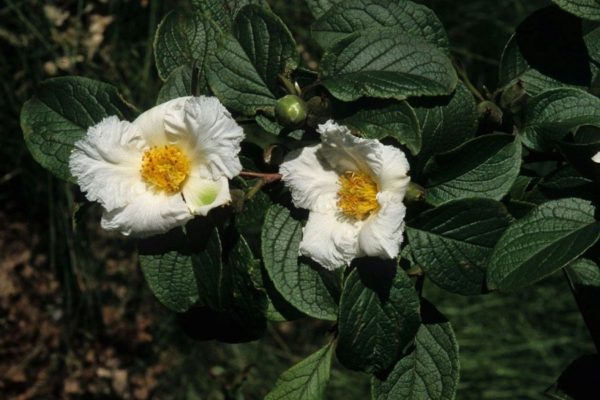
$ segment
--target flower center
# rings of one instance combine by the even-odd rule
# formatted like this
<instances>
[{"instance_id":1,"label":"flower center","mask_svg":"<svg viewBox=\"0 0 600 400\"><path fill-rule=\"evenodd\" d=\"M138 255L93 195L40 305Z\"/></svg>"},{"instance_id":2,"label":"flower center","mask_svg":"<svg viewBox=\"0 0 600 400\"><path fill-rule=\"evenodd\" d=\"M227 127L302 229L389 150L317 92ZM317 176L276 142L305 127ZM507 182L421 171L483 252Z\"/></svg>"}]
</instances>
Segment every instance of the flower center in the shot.
<instances>
[{"instance_id":1,"label":"flower center","mask_svg":"<svg viewBox=\"0 0 600 400\"><path fill-rule=\"evenodd\" d=\"M379 206L377 199L378 188L376 183L372 180L370 176L362 172L348 171L339 177L340 187L338 194L338 198L337 205L342 212L347 216L359 220L363 220L373 212L378 210Z\"/></svg>"},{"instance_id":2,"label":"flower center","mask_svg":"<svg viewBox=\"0 0 600 400\"><path fill-rule=\"evenodd\" d=\"M174 194L180 192L182 186L190 172L190 161L177 145L166 145L159 147L155 146L145 151L142 158L141 175L144 181L152 186L156 189L170 194Z\"/></svg>"}]
</instances>

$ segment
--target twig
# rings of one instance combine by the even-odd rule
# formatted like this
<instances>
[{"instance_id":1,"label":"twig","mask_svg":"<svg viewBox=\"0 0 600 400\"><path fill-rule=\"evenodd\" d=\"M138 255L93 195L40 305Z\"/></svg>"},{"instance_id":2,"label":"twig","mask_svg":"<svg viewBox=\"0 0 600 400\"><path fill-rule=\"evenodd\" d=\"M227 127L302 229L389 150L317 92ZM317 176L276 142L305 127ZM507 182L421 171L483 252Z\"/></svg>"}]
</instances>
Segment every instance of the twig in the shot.
<instances>
[{"instance_id":1,"label":"twig","mask_svg":"<svg viewBox=\"0 0 600 400\"><path fill-rule=\"evenodd\" d=\"M263 173L248 171L241 171L239 175L239 176L251 178L259 178L265 181L265 183L270 183L275 182L282 179L282 175L278 173Z\"/></svg>"},{"instance_id":2,"label":"twig","mask_svg":"<svg viewBox=\"0 0 600 400\"><path fill-rule=\"evenodd\" d=\"M455 61L454 64L457 73L467 88L478 100L482 101L486 100L479 90L473 85L468 76L465 70L459 63L460 62Z\"/></svg>"}]
</instances>

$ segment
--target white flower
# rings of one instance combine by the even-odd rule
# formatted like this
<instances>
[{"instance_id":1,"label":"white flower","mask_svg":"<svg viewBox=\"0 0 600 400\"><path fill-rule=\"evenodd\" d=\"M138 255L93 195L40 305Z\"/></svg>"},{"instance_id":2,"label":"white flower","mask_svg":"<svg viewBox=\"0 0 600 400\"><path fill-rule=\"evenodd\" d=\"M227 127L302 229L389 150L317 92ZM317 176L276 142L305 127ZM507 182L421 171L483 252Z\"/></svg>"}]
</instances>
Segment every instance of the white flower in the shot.
<instances>
[{"instance_id":1,"label":"white flower","mask_svg":"<svg viewBox=\"0 0 600 400\"><path fill-rule=\"evenodd\" d=\"M280 168L283 181L291 191L293 203L296 207L308 209L310 212L300 245L300 254L310 257L328 269L335 269L347 264L354 258L367 255L390 259L398 255L404 227L405 207L402 202L410 180L408 176L409 166L404 153L395 147L384 145L377 140L362 139L352 135L348 128L338 125L331 121L319 126L322 144L304 148L287 156Z\"/></svg>"},{"instance_id":2,"label":"white flower","mask_svg":"<svg viewBox=\"0 0 600 400\"><path fill-rule=\"evenodd\" d=\"M133 122L121 121L115 116L107 117L96 125L89 128L85 137L77 142L69 160L70 171L89 200L99 202L104 208L101 224L106 230L116 230L125 235L147 236L168 231L172 228L184 224L196 215L205 215L213 208L231 202L228 180L240 173L241 167L238 155L243 137L243 131L220 102L216 98L204 97L181 97L154 107L140 115Z\"/></svg>"},{"instance_id":3,"label":"white flower","mask_svg":"<svg viewBox=\"0 0 600 400\"><path fill-rule=\"evenodd\" d=\"M600 152L599 152L597 153L596 154L596 155L592 157L592 161L597 162L595 163L600 163Z\"/></svg>"}]
</instances>

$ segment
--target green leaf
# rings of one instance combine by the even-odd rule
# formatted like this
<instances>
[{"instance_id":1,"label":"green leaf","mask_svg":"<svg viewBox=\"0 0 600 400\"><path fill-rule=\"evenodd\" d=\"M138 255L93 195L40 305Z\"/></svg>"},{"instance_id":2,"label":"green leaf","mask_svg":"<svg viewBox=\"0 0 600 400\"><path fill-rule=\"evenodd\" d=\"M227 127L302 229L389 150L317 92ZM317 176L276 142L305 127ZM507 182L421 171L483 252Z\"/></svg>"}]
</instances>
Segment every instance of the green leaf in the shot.
<instances>
[{"instance_id":1,"label":"green leaf","mask_svg":"<svg viewBox=\"0 0 600 400\"><path fill-rule=\"evenodd\" d=\"M302 224L291 217L289 210L279 205L273 205L267 212L262 232L262 251L265 267L276 288L285 299L297 309L312 317L327 320L337 320L337 302L333 297L324 280L332 273L319 266L309 265L298 261L298 250L302 235Z\"/></svg>"},{"instance_id":2,"label":"green leaf","mask_svg":"<svg viewBox=\"0 0 600 400\"><path fill-rule=\"evenodd\" d=\"M393 366L405 347L413 340L420 324L419 307L419 299L410 279L402 269L398 268L395 262L376 259L359 259L354 262L356 266L346 280L340 303L339 328L338 344L336 353L339 361L347 368L371 373L382 372Z\"/></svg>"},{"instance_id":3,"label":"green leaf","mask_svg":"<svg viewBox=\"0 0 600 400\"><path fill-rule=\"evenodd\" d=\"M188 65L182 65L182 66L175 68L169 75L159 92L157 100L157 105L179 97L189 96L192 95L192 82L193 68Z\"/></svg>"},{"instance_id":4,"label":"green leaf","mask_svg":"<svg viewBox=\"0 0 600 400\"><path fill-rule=\"evenodd\" d=\"M565 270L579 309L597 348L600 347L600 268L597 263L586 259L579 259L569 265Z\"/></svg>"},{"instance_id":5,"label":"green leaf","mask_svg":"<svg viewBox=\"0 0 600 400\"><path fill-rule=\"evenodd\" d=\"M268 87L272 93L276 93L278 89L277 74L288 76L298 65L298 54L296 48L296 44L292 35L281 19L271 12L257 6L246 6L236 16L233 28L234 35L249 58L262 80Z\"/></svg>"},{"instance_id":6,"label":"green leaf","mask_svg":"<svg viewBox=\"0 0 600 400\"><path fill-rule=\"evenodd\" d=\"M281 74L287 76L298 66L298 58L295 42L289 31L280 19L269 11L257 6L246 6L237 14L233 27L235 38L230 35L224 35L214 55L209 62L208 75L209 86L226 107L250 116L261 110L273 116L276 101L276 94L278 90L277 75Z\"/></svg>"},{"instance_id":7,"label":"green leaf","mask_svg":"<svg viewBox=\"0 0 600 400\"><path fill-rule=\"evenodd\" d=\"M422 165L433 155L451 150L475 135L478 125L476 104L473 97L463 84L459 84L455 92L450 96L433 99L418 99L411 101L421 128L421 152L416 164L411 166L413 171L421 169L420 164Z\"/></svg>"},{"instance_id":8,"label":"green leaf","mask_svg":"<svg viewBox=\"0 0 600 400\"><path fill-rule=\"evenodd\" d=\"M273 390L266 395L265 400L282 400L286 399L303 400L317 400L324 399L326 386L330 376L330 370L333 351L333 343L329 344L293 366L281 374L278 379Z\"/></svg>"},{"instance_id":9,"label":"green leaf","mask_svg":"<svg viewBox=\"0 0 600 400\"><path fill-rule=\"evenodd\" d=\"M530 100L527 109L522 134L523 144L535 150L544 151L554 142L559 140L572 130L582 125L600 125L600 99L586 92L576 89L565 88L550 90L542 93Z\"/></svg>"},{"instance_id":10,"label":"green leaf","mask_svg":"<svg viewBox=\"0 0 600 400\"><path fill-rule=\"evenodd\" d=\"M357 131L362 137L380 140L387 137L393 138L401 144L406 145L413 155L418 154L421 146L421 138L420 127L415 112L409 104L403 101L389 105L364 108L353 115L341 121L343 124L348 126Z\"/></svg>"},{"instance_id":11,"label":"green leaf","mask_svg":"<svg viewBox=\"0 0 600 400\"><path fill-rule=\"evenodd\" d=\"M312 14L315 18L319 18L324 15L327 11L335 5L341 3L343 0L304 0L307 6Z\"/></svg>"},{"instance_id":12,"label":"green leaf","mask_svg":"<svg viewBox=\"0 0 600 400\"><path fill-rule=\"evenodd\" d=\"M457 75L448 57L440 50L419 38L401 33L393 29L376 29L353 34L335 43L324 55L320 66L322 82L335 98L345 101L352 101L364 96L402 100L412 96L434 96L451 94L457 84Z\"/></svg>"},{"instance_id":13,"label":"green leaf","mask_svg":"<svg viewBox=\"0 0 600 400\"><path fill-rule=\"evenodd\" d=\"M557 5L565 10L582 18L591 20L600 21L600 2L597 0L551 0Z\"/></svg>"},{"instance_id":14,"label":"green leaf","mask_svg":"<svg viewBox=\"0 0 600 400\"><path fill-rule=\"evenodd\" d=\"M263 315L266 304L264 294L255 289L250 274L250 269L254 267L256 262L251 250L242 236L239 237L230 251L226 260L222 260L222 250L218 232L214 229L209 237L203 250L192 255L192 263L195 271L201 298L210 308L217 311L243 310L257 319Z\"/></svg>"},{"instance_id":15,"label":"green leaf","mask_svg":"<svg viewBox=\"0 0 600 400\"><path fill-rule=\"evenodd\" d=\"M106 117L114 115L122 119L131 119L134 115L131 106L124 101L116 88L105 83L81 77L71 76L50 79L42 82L34 96L24 104L21 111L20 120L25 142L34 159L44 167L61 179L72 180L68 165L71 152L75 143L85 136L88 128L98 123Z\"/></svg>"},{"instance_id":16,"label":"green leaf","mask_svg":"<svg viewBox=\"0 0 600 400\"><path fill-rule=\"evenodd\" d=\"M426 166L425 172L429 177L426 199L430 204L438 205L451 200L473 197L488 198L498 200L508 193L519 173L521 161L521 145L519 139L511 135L499 134L491 134L478 137L467 142L452 151L435 156Z\"/></svg>"},{"instance_id":17,"label":"green leaf","mask_svg":"<svg viewBox=\"0 0 600 400\"><path fill-rule=\"evenodd\" d=\"M217 41L221 34L219 27L201 12L179 8L168 13L162 20L157 29L154 42L154 49L156 66L161 79L166 81L171 72L182 65L193 65L201 71L199 75L203 80L206 73L206 63L211 53L215 50ZM204 80L199 86L206 86Z\"/></svg>"},{"instance_id":18,"label":"green leaf","mask_svg":"<svg viewBox=\"0 0 600 400\"><path fill-rule=\"evenodd\" d=\"M562 200L549 201L540 205L526 216L512 224L505 232L497 244L492 254L488 268L488 287L503 290L511 290L524 287L537 281L563 267L578 257L596 242L600 236L600 224L594 219L595 207L590 202L574 198L567 198Z\"/></svg>"},{"instance_id":19,"label":"green leaf","mask_svg":"<svg viewBox=\"0 0 600 400\"><path fill-rule=\"evenodd\" d=\"M483 199L464 199L450 202L423 213L408 223L407 233L413 256L417 264L421 266L431 280L439 286L451 292L466 295L480 294L485 291L485 272L492 251L497 242L512 221L511 217L503 204L493 200Z\"/></svg>"},{"instance_id":20,"label":"green leaf","mask_svg":"<svg viewBox=\"0 0 600 400\"><path fill-rule=\"evenodd\" d=\"M453 400L457 389L459 378L459 353L458 344L454 332L450 323L430 305L431 312L439 315L427 320L424 313L424 320L416 334L415 345L412 352L400 359L386 378L372 377L372 400L419 400L423 399L434 400Z\"/></svg>"},{"instance_id":21,"label":"green leaf","mask_svg":"<svg viewBox=\"0 0 600 400\"><path fill-rule=\"evenodd\" d=\"M584 287L595 288L600 288L600 267L593 261L586 259L579 259L572 263L567 268L567 273L570 280L576 289L582 290ZM598 300L598 304L600 304L600 297L597 296Z\"/></svg>"},{"instance_id":22,"label":"green leaf","mask_svg":"<svg viewBox=\"0 0 600 400\"><path fill-rule=\"evenodd\" d=\"M330 9L312 25L312 37L324 48L328 48L336 41L341 39L352 33L374 28L393 28L397 30L399 35L409 35L420 38L436 47L447 49L449 45L447 36L443 26L433 11L422 5L404 0L349 0L338 4Z\"/></svg>"},{"instance_id":23,"label":"green leaf","mask_svg":"<svg viewBox=\"0 0 600 400\"><path fill-rule=\"evenodd\" d=\"M273 115L276 101L275 97L252 63L250 57L235 38L229 35L224 35L221 40L217 49L209 61L207 78L210 88L226 107L250 116L261 110Z\"/></svg>"},{"instance_id":24,"label":"green leaf","mask_svg":"<svg viewBox=\"0 0 600 400\"><path fill-rule=\"evenodd\" d=\"M218 24L224 31L230 31L234 20L238 12L245 6L254 4L266 8L270 8L266 0L191 0L191 5L200 12L205 14Z\"/></svg>"},{"instance_id":25,"label":"green leaf","mask_svg":"<svg viewBox=\"0 0 600 400\"><path fill-rule=\"evenodd\" d=\"M217 231L214 228L207 240L203 250L192 255L192 260L196 275L198 286L203 302L212 309L220 311L229 309L232 305L232 297L233 289L232 276L226 269L221 259L221 242Z\"/></svg>"},{"instance_id":26,"label":"green leaf","mask_svg":"<svg viewBox=\"0 0 600 400\"><path fill-rule=\"evenodd\" d=\"M161 303L171 310L177 312L185 312L198 301L199 297L196 281L190 255L181 253L177 251L170 251L163 254L149 255L139 255L141 269L145 279L153 293Z\"/></svg>"}]
</instances>

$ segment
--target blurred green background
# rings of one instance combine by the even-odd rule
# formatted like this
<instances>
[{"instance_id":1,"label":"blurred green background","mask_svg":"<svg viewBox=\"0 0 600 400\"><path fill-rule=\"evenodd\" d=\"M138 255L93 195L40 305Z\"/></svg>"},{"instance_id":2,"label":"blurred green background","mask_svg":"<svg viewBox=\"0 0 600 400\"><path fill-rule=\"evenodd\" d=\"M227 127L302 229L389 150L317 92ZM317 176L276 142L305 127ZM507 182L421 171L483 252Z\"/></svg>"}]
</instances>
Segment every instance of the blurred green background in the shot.
<instances>
[{"instance_id":1,"label":"blurred green background","mask_svg":"<svg viewBox=\"0 0 600 400\"><path fill-rule=\"evenodd\" d=\"M177 329L176 320L150 295L137 266L134 244L98 230L99 210L94 206L76 210L72 187L51 177L31 159L24 145L19 124L19 110L42 80L55 76L75 74L110 82L141 110L152 106L161 85L153 65L152 40L157 23L177 2L162 0L66 0L62 1L4 0L0 5L0 341L0 398L253 399L262 399L281 372L326 342L330 324L304 321L270 325L267 336L259 342L235 345L190 341ZM449 295L426 281L424 293L452 322L459 341L461 354L461 381L457 399L542 399L544 391L573 359L594 349L568 287L560 273L525 291L517 294L468 297ZM417 1L433 8L447 28L454 56L463 63L474 85L495 90L498 63L503 46L519 22L532 11L550 3L542 0L466 0ZM334 366L327 398L348 400L369 398L369 377ZM304 41L312 17L302 1L270 1L272 7Z\"/></svg>"}]
</instances>

